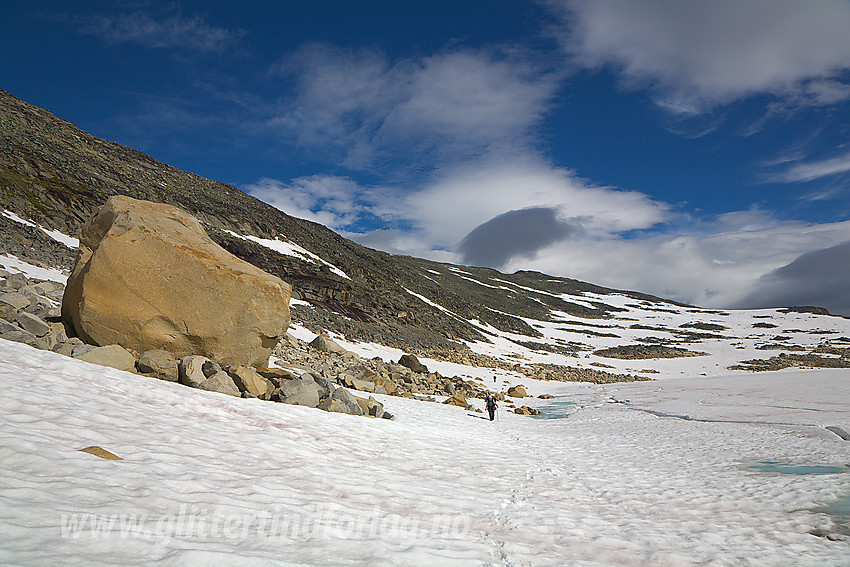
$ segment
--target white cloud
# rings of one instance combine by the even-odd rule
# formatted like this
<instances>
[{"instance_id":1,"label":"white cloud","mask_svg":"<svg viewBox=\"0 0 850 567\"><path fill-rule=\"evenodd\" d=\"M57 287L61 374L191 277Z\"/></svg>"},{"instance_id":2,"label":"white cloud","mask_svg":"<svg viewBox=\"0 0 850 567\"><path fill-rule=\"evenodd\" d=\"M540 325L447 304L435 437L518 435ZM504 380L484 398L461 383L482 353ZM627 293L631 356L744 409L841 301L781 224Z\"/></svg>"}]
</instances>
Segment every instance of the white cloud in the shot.
<instances>
[{"instance_id":1,"label":"white cloud","mask_svg":"<svg viewBox=\"0 0 850 567\"><path fill-rule=\"evenodd\" d=\"M81 32L99 36L111 42L121 42L136 43L152 48L188 48L201 51L219 52L235 44L246 32L213 26L206 23L205 18L198 16L187 17L177 14L158 19L144 12L135 13L92 17L81 20Z\"/></svg>"},{"instance_id":2,"label":"white cloud","mask_svg":"<svg viewBox=\"0 0 850 567\"><path fill-rule=\"evenodd\" d=\"M563 16L564 26L556 32L576 64L593 68L611 66L617 69L628 86L653 88L658 104L674 112L687 114L699 112L710 106L761 93L770 93L810 104L830 104L850 99L850 87L839 80L850 65L850 3L845 0L819 0L812 2L797 0L680 0L673 2L661 0L553 0L548 3Z\"/></svg>"},{"instance_id":3,"label":"white cloud","mask_svg":"<svg viewBox=\"0 0 850 567\"><path fill-rule=\"evenodd\" d=\"M803 254L850 240L850 221L820 225L788 221L749 230L727 224L722 232L698 236L683 234L661 234L647 238L625 239L615 236L601 239L581 238L565 240L539 251L533 256L515 257L504 270L530 269L573 278L621 289L632 289L702 306L726 308L740 306L745 298L757 296L764 275L790 263Z\"/></svg>"},{"instance_id":4,"label":"white cloud","mask_svg":"<svg viewBox=\"0 0 850 567\"><path fill-rule=\"evenodd\" d=\"M799 163L791 167L784 173L779 176L781 180L788 182L805 182L850 171L850 153L829 159L818 161Z\"/></svg>"},{"instance_id":5,"label":"white cloud","mask_svg":"<svg viewBox=\"0 0 850 567\"><path fill-rule=\"evenodd\" d=\"M319 148L336 147L345 165L355 169L367 169L403 157L413 168L453 163L490 152L534 145L533 129L541 120L557 86L555 78L545 73L521 52L478 49L459 49L417 59L408 59L391 62L381 52L365 49L352 51L321 44L311 44L275 67L275 73L295 78L297 95L270 124L294 136L300 145Z\"/></svg>"},{"instance_id":6,"label":"white cloud","mask_svg":"<svg viewBox=\"0 0 850 567\"><path fill-rule=\"evenodd\" d=\"M394 254L408 255L442 262L459 263L459 255L450 250L435 249L425 240L420 232L416 231L393 229L379 229L363 233L341 232L342 235L364 246Z\"/></svg>"},{"instance_id":7,"label":"white cloud","mask_svg":"<svg viewBox=\"0 0 850 567\"><path fill-rule=\"evenodd\" d=\"M648 228L667 219L670 205L654 201L642 193L618 190L614 188L595 186L566 169L553 168L530 158L521 161L498 163L483 163L453 170L423 189L407 197L405 211L413 217L431 242L439 247L452 247L476 227L506 212L534 207L556 209L561 220L580 224L586 234L596 236Z\"/></svg>"},{"instance_id":8,"label":"white cloud","mask_svg":"<svg viewBox=\"0 0 850 567\"><path fill-rule=\"evenodd\" d=\"M244 186L242 190L290 215L319 223L335 230L341 230L357 222L363 213L361 202L368 194L368 189L360 186L350 178L326 175L315 175L295 179L287 183L275 179L263 178L256 183Z\"/></svg>"}]
</instances>

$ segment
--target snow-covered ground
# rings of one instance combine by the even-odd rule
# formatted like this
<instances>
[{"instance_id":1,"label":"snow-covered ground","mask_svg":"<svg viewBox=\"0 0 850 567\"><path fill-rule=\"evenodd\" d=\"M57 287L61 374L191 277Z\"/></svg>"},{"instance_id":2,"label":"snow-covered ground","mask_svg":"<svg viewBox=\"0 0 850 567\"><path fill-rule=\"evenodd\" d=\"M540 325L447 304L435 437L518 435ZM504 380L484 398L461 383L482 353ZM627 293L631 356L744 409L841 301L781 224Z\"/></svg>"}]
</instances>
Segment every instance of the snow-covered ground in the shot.
<instances>
[{"instance_id":1,"label":"snow-covered ground","mask_svg":"<svg viewBox=\"0 0 850 567\"><path fill-rule=\"evenodd\" d=\"M567 408L564 419L534 419L500 412L496 423L461 408L376 395L396 417L392 422L226 396L96 366L0 339L0 563L15 565L388 565L848 565L850 543L810 535L842 532L829 515L814 510L850 496L850 442L823 428L834 424L850 430L849 392L847 371L789 371L715 378L695 377L631 384L523 383L559 396L534 405ZM107 461L78 450L96 444L124 459ZM695 417L703 421L659 416L642 410ZM821 474L792 474L796 465Z\"/></svg>"},{"instance_id":2,"label":"snow-covered ground","mask_svg":"<svg viewBox=\"0 0 850 567\"><path fill-rule=\"evenodd\" d=\"M710 311L588 292L560 297L578 305L606 304L625 309L608 319L583 319L557 312L549 321L525 320L544 335L540 343L582 346L574 356L531 349L516 343L529 340L472 320L492 341L468 345L475 351L513 362L556 364L642 374L657 381L606 385L533 381L515 372L423 359L431 370L479 380L497 391L521 382L533 397L516 401L545 411L538 419L514 415L501 408L496 423L462 408L376 395L395 420L375 420L274 403L234 398L108 369L0 339L0 565L583 565L850 565L850 442L840 437L850 430L850 370L792 370L755 374L727 370L733 363L821 345L850 347L850 319L774 311ZM620 360L594 354L596 349L661 340L683 341L683 330L718 335L674 344L709 355L674 359ZM364 357L398 361L401 350L334 337L344 347ZM34 277L64 282L66 274L33 266L10 256L0 256L0 266ZM452 267L455 276L510 293L545 293L497 279L478 281L472 273ZM252 239L265 246L328 264L289 242ZM79 450L94 445L115 453L124 460L104 460ZM308 342L316 335L294 323L289 333ZM75 240L52 233L52 237L73 248ZM428 298L413 293L425 303L445 309Z\"/></svg>"}]
</instances>

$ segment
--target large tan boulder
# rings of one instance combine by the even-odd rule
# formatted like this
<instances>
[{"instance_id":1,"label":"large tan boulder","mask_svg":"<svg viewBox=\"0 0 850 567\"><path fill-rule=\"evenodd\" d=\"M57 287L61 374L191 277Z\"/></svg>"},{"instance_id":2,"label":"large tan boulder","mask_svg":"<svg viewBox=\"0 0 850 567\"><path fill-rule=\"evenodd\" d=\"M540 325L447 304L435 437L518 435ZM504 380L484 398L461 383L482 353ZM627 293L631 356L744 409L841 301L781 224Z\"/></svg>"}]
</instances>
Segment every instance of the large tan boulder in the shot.
<instances>
[{"instance_id":1,"label":"large tan boulder","mask_svg":"<svg viewBox=\"0 0 850 567\"><path fill-rule=\"evenodd\" d=\"M62 315L85 341L100 345L117 344L140 352L163 349L177 356L202 355L218 361L229 357L242 364L265 365L274 347L285 333L290 319L288 305L291 289L285 282L234 256L213 242L195 218L176 207L114 195L82 227L77 261L63 297Z\"/></svg>"}]
</instances>

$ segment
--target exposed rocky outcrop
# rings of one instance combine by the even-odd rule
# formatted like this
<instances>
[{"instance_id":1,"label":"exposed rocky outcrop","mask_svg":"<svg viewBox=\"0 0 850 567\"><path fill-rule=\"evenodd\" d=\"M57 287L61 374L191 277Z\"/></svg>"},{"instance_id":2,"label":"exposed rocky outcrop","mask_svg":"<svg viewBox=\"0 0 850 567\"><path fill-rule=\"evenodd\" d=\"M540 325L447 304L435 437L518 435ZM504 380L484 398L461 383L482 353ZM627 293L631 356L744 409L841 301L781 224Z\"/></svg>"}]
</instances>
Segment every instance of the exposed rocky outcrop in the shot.
<instances>
[{"instance_id":1,"label":"exposed rocky outcrop","mask_svg":"<svg viewBox=\"0 0 850 567\"><path fill-rule=\"evenodd\" d=\"M117 196L112 198L82 226L79 255L64 296L62 310L63 317L84 341L100 345L118 344L137 351L166 350L178 356L199 354L218 360L229 358L248 364L264 364L289 325L288 306L290 287L283 281L228 253L210 239L196 219L176 207Z\"/></svg>"},{"instance_id":2,"label":"exposed rocky outcrop","mask_svg":"<svg viewBox=\"0 0 850 567\"><path fill-rule=\"evenodd\" d=\"M657 358L675 358L701 356L707 356L707 353L692 351L676 347L672 347L656 345L625 345L595 351L594 355L610 358L632 360L637 360Z\"/></svg>"},{"instance_id":3,"label":"exposed rocky outcrop","mask_svg":"<svg viewBox=\"0 0 850 567\"><path fill-rule=\"evenodd\" d=\"M753 372L768 371L774 371L792 367L827 368L850 368L850 359L846 355L836 356L822 355L811 353L810 354L780 353L779 355L766 359L759 359L747 360L735 365L729 366L729 370L744 370Z\"/></svg>"}]
</instances>

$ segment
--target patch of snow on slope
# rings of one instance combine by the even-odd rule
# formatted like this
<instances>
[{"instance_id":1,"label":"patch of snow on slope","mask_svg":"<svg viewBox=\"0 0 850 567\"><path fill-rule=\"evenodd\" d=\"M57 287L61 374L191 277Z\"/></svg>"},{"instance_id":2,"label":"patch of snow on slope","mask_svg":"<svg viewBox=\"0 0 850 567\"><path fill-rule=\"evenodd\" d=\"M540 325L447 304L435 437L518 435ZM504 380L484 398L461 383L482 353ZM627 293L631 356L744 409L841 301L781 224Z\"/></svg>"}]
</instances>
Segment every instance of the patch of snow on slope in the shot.
<instances>
[{"instance_id":1,"label":"patch of snow on slope","mask_svg":"<svg viewBox=\"0 0 850 567\"><path fill-rule=\"evenodd\" d=\"M33 265L21 260L14 256L6 254L0 257L0 267L11 272L21 272L27 277L36 279L53 281L65 284L69 275L55 268L44 268Z\"/></svg>"},{"instance_id":2,"label":"patch of snow on slope","mask_svg":"<svg viewBox=\"0 0 850 567\"><path fill-rule=\"evenodd\" d=\"M427 304L453 316L459 318L458 316L449 310L419 294L416 293L406 288L403 288L406 292Z\"/></svg>"},{"instance_id":3,"label":"patch of snow on slope","mask_svg":"<svg viewBox=\"0 0 850 567\"><path fill-rule=\"evenodd\" d=\"M5 210L1 213L6 217L15 222L40 230L51 238L59 242L72 249L77 249L79 246L79 239L66 235L60 231L47 229L30 221L23 219L11 211Z\"/></svg>"},{"instance_id":4,"label":"patch of snow on slope","mask_svg":"<svg viewBox=\"0 0 850 567\"><path fill-rule=\"evenodd\" d=\"M508 291L512 293L516 293L516 290L503 286L496 286L485 283L471 277L461 276L457 276L461 279L474 283L483 287L494 289L498 289Z\"/></svg>"},{"instance_id":5,"label":"patch of snow on slope","mask_svg":"<svg viewBox=\"0 0 850 567\"><path fill-rule=\"evenodd\" d=\"M278 239L273 240L260 238L252 235L243 236L229 230L223 231L237 238L252 241L260 245L282 254L302 259L313 263L317 263L325 265L335 274L346 279L350 279L350 277L337 267L318 256L298 245L291 242Z\"/></svg>"}]
</instances>

